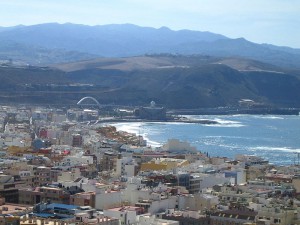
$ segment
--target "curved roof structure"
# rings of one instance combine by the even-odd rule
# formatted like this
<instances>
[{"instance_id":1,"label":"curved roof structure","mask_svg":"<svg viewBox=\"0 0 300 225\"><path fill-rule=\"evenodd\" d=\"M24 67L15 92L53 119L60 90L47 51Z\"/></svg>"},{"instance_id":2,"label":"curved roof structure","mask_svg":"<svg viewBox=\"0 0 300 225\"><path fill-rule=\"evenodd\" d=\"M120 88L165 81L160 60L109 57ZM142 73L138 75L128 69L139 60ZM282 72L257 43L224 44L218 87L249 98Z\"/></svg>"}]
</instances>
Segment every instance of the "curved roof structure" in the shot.
<instances>
[{"instance_id":1,"label":"curved roof structure","mask_svg":"<svg viewBox=\"0 0 300 225\"><path fill-rule=\"evenodd\" d=\"M84 101L88 99L89 99L95 102L96 105L100 106L100 104L95 98L88 96L83 98L77 102L77 105L79 105Z\"/></svg>"}]
</instances>

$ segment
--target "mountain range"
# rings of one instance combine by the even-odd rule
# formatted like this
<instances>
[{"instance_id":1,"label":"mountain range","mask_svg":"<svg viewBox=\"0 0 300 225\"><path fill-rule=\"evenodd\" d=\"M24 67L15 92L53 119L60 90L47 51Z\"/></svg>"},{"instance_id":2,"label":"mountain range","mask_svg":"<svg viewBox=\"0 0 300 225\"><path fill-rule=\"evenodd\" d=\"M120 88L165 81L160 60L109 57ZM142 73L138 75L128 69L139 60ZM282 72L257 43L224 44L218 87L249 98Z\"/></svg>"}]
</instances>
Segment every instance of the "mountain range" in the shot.
<instances>
[{"instance_id":1,"label":"mountain range","mask_svg":"<svg viewBox=\"0 0 300 225\"><path fill-rule=\"evenodd\" d=\"M257 60L287 68L300 69L300 49L296 49L265 44L258 44L248 41L243 38L231 39L219 34L208 32L185 30L174 31L166 27L162 27L158 29L147 27L142 27L130 24L92 26L73 24L64 24L50 23L28 26L19 26L4 28L0 28L0 60L6 60L11 59L15 61L35 65L47 65L55 63L77 61L99 57L128 57L149 54L158 54L162 53L192 55L208 55L220 57L242 57ZM30 54L27 53L30 48Z\"/></svg>"}]
</instances>

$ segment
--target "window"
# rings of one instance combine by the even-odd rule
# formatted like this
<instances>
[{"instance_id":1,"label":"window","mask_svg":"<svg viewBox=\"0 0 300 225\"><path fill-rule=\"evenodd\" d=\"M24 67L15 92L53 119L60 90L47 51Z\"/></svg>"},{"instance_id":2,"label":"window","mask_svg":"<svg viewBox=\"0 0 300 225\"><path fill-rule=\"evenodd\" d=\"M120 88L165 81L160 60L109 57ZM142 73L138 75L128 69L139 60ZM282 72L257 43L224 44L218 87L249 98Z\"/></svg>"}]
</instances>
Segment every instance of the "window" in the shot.
<instances>
[{"instance_id":1,"label":"window","mask_svg":"<svg viewBox=\"0 0 300 225\"><path fill-rule=\"evenodd\" d=\"M274 223L281 223L281 219L274 219Z\"/></svg>"}]
</instances>

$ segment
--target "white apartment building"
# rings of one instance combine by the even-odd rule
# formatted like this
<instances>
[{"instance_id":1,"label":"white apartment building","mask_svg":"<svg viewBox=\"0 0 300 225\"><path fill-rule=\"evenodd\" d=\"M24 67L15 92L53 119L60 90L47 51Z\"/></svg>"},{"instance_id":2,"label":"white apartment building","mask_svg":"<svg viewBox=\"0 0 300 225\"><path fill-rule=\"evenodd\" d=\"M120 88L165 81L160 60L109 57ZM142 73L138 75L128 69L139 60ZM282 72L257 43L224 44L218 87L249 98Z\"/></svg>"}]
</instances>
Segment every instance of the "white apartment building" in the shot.
<instances>
[{"instance_id":1,"label":"white apartment building","mask_svg":"<svg viewBox=\"0 0 300 225\"><path fill-rule=\"evenodd\" d=\"M96 185L95 188L96 195L95 198L95 208L100 210L104 210L117 207L120 207L122 202L121 193L122 195L121 191L117 190L112 190L114 189L110 186L102 185ZM108 214L105 216L113 217ZM119 217L114 217L117 218Z\"/></svg>"},{"instance_id":2,"label":"white apartment building","mask_svg":"<svg viewBox=\"0 0 300 225\"><path fill-rule=\"evenodd\" d=\"M117 159L116 166L116 176L123 176L132 177L136 175L136 169L137 165L132 157L132 156L130 157L122 157L121 159Z\"/></svg>"}]
</instances>

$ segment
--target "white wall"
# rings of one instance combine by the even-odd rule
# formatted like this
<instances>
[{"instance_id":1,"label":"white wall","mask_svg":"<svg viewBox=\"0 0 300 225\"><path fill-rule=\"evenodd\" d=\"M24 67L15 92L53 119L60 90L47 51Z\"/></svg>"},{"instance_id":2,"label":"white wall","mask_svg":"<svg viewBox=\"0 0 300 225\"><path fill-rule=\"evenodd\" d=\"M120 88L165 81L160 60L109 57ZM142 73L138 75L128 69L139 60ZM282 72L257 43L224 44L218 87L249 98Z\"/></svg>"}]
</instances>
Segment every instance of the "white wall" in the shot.
<instances>
[{"instance_id":1,"label":"white wall","mask_svg":"<svg viewBox=\"0 0 300 225\"><path fill-rule=\"evenodd\" d=\"M150 195L151 191L148 189L142 189L138 190L138 185L134 184L127 184L127 188L126 189L122 191L122 201L124 202L128 202L133 205L139 201L140 200L148 200L150 199Z\"/></svg>"},{"instance_id":2,"label":"white wall","mask_svg":"<svg viewBox=\"0 0 300 225\"><path fill-rule=\"evenodd\" d=\"M150 208L148 209L148 213L154 214L156 213L165 211L167 209L171 208L175 208L175 207L177 203L177 196L171 196L173 197L169 197L169 198L157 201L153 201L151 204Z\"/></svg>"},{"instance_id":3,"label":"white wall","mask_svg":"<svg viewBox=\"0 0 300 225\"><path fill-rule=\"evenodd\" d=\"M103 210L104 217L105 216L116 218L120 220L121 221L121 225L126 225L130 224L135 223L137 222L137 218L136 213L135 211L121 211L107 210Z\"/></svg>"},{"instance_id":4,"label":"white wall","mask_svg":"<svg viewBox=\"0 0 300 225\"><path fill-rule=\"evenodd\" d=\"M112 192L96 193L95 204L95 208L101 210L117 207L119 207L121 204L121 192L117 191L110 191Z\"/></svg>"},{"instance_id":5,"label":"white wall","mask_svg":"<svg viewBox=\"0 0 300 225\"><path fill-rule=\"evenodd\" d=\"M206 177L203 177L201 182L200 185L200 190L207 188L210 188L214 186L215 185L219 184L223 184L230 181L229 180L229 179L224 177L224 176L217 174L215 175L210 175Z\"/></svg>"},{"instance_id":6,"label":"white wall","mask_svg":"<svg viewBox=\"0 0 300 225\"><path fill-rule=\"evenodd\" d=\"M179 221L168 220L158 219L154 216L156 215L141 215L139 216L138 217L138 222L139 220L138 224L141 225L150 225L148 224L155 225L179 225Z\"/></svg>"}]
</instances>

